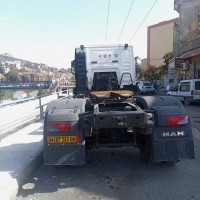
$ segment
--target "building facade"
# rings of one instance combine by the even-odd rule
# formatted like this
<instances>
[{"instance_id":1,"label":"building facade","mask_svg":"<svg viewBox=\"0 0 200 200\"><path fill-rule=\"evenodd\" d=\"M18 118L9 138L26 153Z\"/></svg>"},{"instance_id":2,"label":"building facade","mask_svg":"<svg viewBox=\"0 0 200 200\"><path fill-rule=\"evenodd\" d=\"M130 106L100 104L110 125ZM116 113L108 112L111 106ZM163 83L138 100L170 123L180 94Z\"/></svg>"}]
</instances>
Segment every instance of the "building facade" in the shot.
<instances>
[{"instance_id":1,"label":"building facade","mask_svg":"<svg viewBox=\"0 0 200 200\"><path fill-rule=\"evenodd\" d=\"M177 78L177 82L183 79L183 80L200 78L200 0L174 0L174 9L179 13L180 17L179 23L175 24L174 28L173 43L173 51L174 57L173 61L169 64L169 71L173 70Z\"/></svg>"},{"instance_id":2,"label":"building facade","mask_svg":"<svg viewBox=\"0 0 200 200\"><path fill-rule=\"evenodd\" d=\"M27 93L23 91L16 91L18 92L14 92L13 95L13 100L20 100L26 98L27 98Z\"/></svg>"},{"instance_id":3,"label":"building facade","mask_svg":"<svg viewBox=\"0 0 200 200\"><path fill-rule=\"evenodd\" d=\"M178 23L179 19L180 18L176 18L171 20L170 20L159 23L148 27L147 34L147 68L151 67L149 66L154 66L158 67L164 64L164 60L163 57L166 53L174 51L173 50L173 31L174 23Z\"/></svg>"},{"instance_id":4,"label":"building facade","mask_svg":"<svg viewBox=\"0 0 200 200\"><path fill-rule=\"evenodd\" d=\"M147 58L143 59L141 61L141 67L145 72L148 68L147 67Z\"/></svg>"},{"instance_id":5,"label":"building facade","mask_svg":"<svg viewBox=\"0 0 200 200\"><path fill-rule=\"evenodd\" d=\"M35 97L34 98L38 96L39 92L39 90L36 90L29 93L30 98L31 97Z\"/></svg>"}]
</instances>

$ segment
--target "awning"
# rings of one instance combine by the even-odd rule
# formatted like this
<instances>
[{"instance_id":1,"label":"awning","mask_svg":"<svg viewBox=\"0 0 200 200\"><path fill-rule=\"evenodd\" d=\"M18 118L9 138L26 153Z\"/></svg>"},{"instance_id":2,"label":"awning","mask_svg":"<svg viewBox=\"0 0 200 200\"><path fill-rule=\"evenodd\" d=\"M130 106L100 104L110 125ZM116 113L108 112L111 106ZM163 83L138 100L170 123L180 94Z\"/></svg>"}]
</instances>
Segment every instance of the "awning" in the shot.
<instances>
[{"instance_id":1,"label":"awning","mask_svg":"<svg viewBox=\"0 0 200 200\"><path fill-rule=\"evenodd\" d=\"M199 55L200 55L200 49L198 49L188 52L181 57L183 58L188 58L193 57Z\"/></svg>"}]
</instances>

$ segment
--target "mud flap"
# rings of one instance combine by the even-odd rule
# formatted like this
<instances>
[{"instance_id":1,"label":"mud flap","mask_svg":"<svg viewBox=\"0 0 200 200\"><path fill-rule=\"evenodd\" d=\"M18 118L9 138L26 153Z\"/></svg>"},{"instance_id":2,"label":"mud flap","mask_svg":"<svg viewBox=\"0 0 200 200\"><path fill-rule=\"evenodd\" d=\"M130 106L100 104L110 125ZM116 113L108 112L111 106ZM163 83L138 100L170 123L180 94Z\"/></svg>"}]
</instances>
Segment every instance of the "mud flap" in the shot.
<instances>
[{"instance_id":1,"label":"mud flap","mask_svg":"<svg viewBox=\"0 0 200 200\"><path fill-rule=\"evenodd\" d=\"M152 146L153 150L152 160L153 162L168 161L175 161L185 159L195 159L194 154L193 141L188 139L189 140L180 140L166 141L152 142Z\"/></svg>"},{"instance_id":2,"label":"mud flap","mask_svg":"<svg viewBox=\"0 0 200 200\"><path fill-rule=\"evenodd\" d=\"M194 150L193 139L191 125L186 123L174 125L167 125L166 116L187 115L187 114L182 104L178 98L163 96L153 96L148 97L144 97L140 97L136 99L136 103L141 106L145 109L147 109L154 114L154 123L153 134L151 138L151 158L150 158L152 162L171 161L175 161L185 159L195 159Z\"/></svg>"},{"instance_id":3,"label":"mud flap","mask_svg":"<svg viewBox=\"0 0 200 200\"><path fill-rule=\"evenodd\" d=\"M169 127L165 126L160 126L154 127L154 133L152 139L152 158L153 162L168 161L175 161L185 159L193 159L195 158L194 153L194 147L193 143L192 130L190 125L184 125L180 126L175 126ZM159 116L158 114L158 118L161 120L163 116ZM157 123L159 124L161 125L161 123Z\"/></svg>"},{"instance_id":4,"label":"mud flap","mask_svg":"<svg viewBox=\"0 0 200 200\"><path fill-rule=\"evenodd\" d=\"M69 145L64 145L63 146L59 145L54 145L48 148L49 147L45 147L44 150L44 164L47 165L84 165L85 163L85 145L77 144L73 145L75 144Z\"/></svg>"},{"instance_id":5,"label":"mud flap","mask_svg":"<svg viewBox=\"0 0 200 200\"><path fill-rule=\"evenodd\" d=\"M44 144L43 150L44 160L44 165L85 165L85 141L82 129L79 125L79 114L85 112L85 105L86 101L83 99L61 99L50 102L45 115L43 140ZM55 123L57 122L61 123L66 122L70 124L70 128L63 131L62 129L60 130L57 128L58 126L52 128L50 123ZM68 138L74 139L72 140Z\"/></svg>"}]
</instances>

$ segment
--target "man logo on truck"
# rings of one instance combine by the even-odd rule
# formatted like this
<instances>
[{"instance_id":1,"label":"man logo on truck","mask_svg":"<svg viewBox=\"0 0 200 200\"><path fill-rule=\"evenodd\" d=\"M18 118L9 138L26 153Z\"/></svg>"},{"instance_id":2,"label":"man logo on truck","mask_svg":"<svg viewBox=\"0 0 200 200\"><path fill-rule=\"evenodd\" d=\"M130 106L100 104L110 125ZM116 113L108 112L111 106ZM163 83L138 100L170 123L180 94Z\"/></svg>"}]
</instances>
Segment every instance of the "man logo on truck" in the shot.
<instances>
[{"instance_id":1,"label":"man logo on truck","mask_svg":"<svg viewBox=\"0 0 200 200\"><path fill-rule=\"evenodd\" d=\"M176 132L170 132L172 133L168 132L163 132L162 135L164 137L177 136L184 136L185 135L184 131L178 131Z\"/></svg>"}]
</instances>

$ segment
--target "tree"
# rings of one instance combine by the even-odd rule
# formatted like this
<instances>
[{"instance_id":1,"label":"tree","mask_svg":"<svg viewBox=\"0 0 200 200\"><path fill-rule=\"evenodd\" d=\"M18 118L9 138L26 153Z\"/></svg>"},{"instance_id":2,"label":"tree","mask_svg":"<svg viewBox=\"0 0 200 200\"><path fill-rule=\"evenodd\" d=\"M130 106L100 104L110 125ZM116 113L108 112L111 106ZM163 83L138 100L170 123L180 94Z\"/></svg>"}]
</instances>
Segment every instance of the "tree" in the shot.
<instances>
[{"instance_id":1,"label":"tree","mask_svg":"<svg viewBox=\"0 0 200 200\"><path fill-rule=\"evenodd\" d=\"M20 81L20 80L19 76L18 71L14 70L9 70L11 71L6 74L5 75L5 76L9 82L10 81L15 82L16 81Z\"/></svg>"},{"instance_id":2,"label":"tree","mask_svg":"<svg viewBox=\"0 0 200 200\"><path fill-rule=\"evenodd\" d=\"M25 68L21 68L20 70L19 68L19 72L25 72L26 71Z\"/></svg>"},{"instance_id":3,"label":"tree","mask_svg":"<svg viewBox=\"0 0 200 200\"><path fill-rule=\"evenodd\" d=\"M67 69L63 68L62 68L58 71L62 73L67 73L69 71Z\"/></svg>"},{"instance_id":4,"label":"tree","mask_svg":"<svg viewBox=\"0 0 200 200\"><path fill-rule=\"evenodd\" d=\"M4 70L2 64L0 62L0 73L4 75Z\"/></svg>"},{"instance_id":5,"label":"tree","mask_svg":"<svg viewBox=\"0 0 200 200\"><path fill-rule=\"evenodd\" d=\"M173 57L173 52L169 52L167 53L163 56L164 62L165 64L160 66L159 69L160 67L160 72L163 77L164 75L164 74L168 73L168 66L169 62Z\"/></svg>"},{"instance_id":6,"label":"tree","mask_svg":"<svg viewBox=\"0 0 200 200\"><path fill-rule=\"evenodd\" d=\"M168 71L168 66L169 62L173 57L173 53L171 52L166 53L163 57L164 61L165 64L158 67L152 66L150 66L148 70L144 72L144 75L143 75L146 80L149 80L162 79L164 76Z\"/></svg>"},{"instance_id":7,"label":"tree","mask_svg":"<svg viewBox=\"0 0 200 200\"><path fill-rule=\"evenodd\" d=\"M40 86L39 89L39 94L38 92L39 96L44 95L44 92Z\"/></svg>"},{"instance_id":8,"label":"tree","mask_svg":"<svg viewBox=\"0 0 200 200\"><path fill-rule=\"evenodd\" d=\"M160 79L159 69L158 68L154 66L150 66L148 70L144 72L144 78L147 80L151 80L152 81L156 79Z\"/></svg>"},{"instance_id":9,"label":"tree","mask_svg":"<svg viewBox=\"0 0 200 200\"><path fill-rule=\"evenodd\" d=\"M136 71L136 75L138 80L141 80L143 77L144 73L142 67L141 69L141 65L137 64Z\"/></svg>"}]
</instances>

